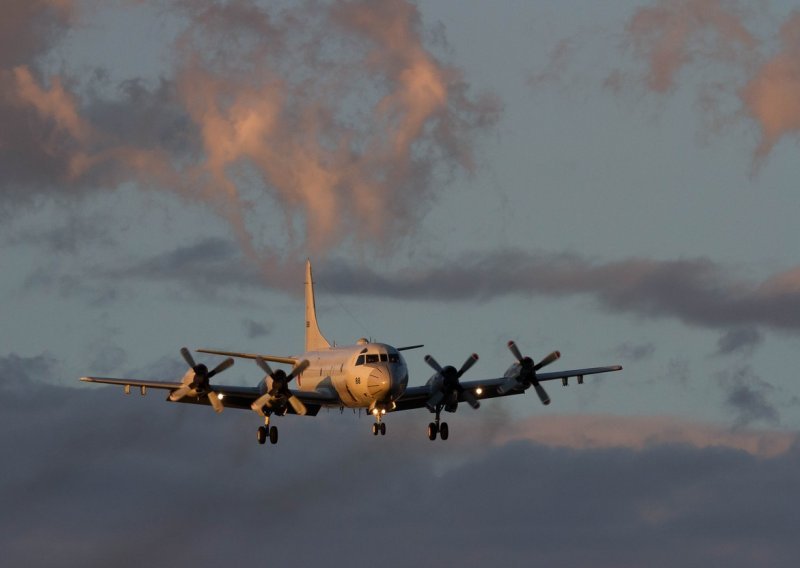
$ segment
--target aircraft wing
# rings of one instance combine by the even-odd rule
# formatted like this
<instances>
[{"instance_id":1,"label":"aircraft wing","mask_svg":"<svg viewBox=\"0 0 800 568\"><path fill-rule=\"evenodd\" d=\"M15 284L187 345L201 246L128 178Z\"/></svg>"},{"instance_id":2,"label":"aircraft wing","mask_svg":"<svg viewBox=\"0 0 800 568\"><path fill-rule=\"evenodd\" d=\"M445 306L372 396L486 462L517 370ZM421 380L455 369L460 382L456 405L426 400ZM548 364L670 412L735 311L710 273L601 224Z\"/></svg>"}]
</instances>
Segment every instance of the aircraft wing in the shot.
<instances>
[{"instance_id":1,"label":"aircraft wing","mask_svg":"<svg viewBox=\"0 0 800 568\"><path fill-rule=\"evenodd\" d=\"M472 391L478 400L521 394L525 394L526 390L511 390L501 394L497 388L508 380L504 377L479 380L462 381L461 386L466 390ZM589 375L619 371L623 369L620 365L596 367L545 373L537 373L536 377L539 382L561 379L565 382L574 377L581 383L584 376ZM402 397L396 401L396 407L394 411L408 410L425 407L426 403L431 395L429 387L425 386L408 387ZM461 393L458 398L459 402L465 402L465 397ZM481 389L481 395L476 393L477 389Z\"/></svg>"},{"instance_id":2,"label":"aircraft wing","mask_svg":"<svg viewBox=\"0 0 800 568\"><path fill-rule=\"evenodd\" d=\"M301 360L294 357L286 357L262 354L240 352L206 349L198 349L195 351L203 353L227 356L229 357L250 359L254 360L260 358L266 361L286 364L289 365L295 365Z\"/></svg>"},{"instance_id":3,"label":"aircraft wing","mask_svg":"<svg viewBox=\"0 0 800 568\"><path fill-rule=\"evenodd\" d=\"M251 403L262 395L258 387L231 386L211 384L210 390L220 396L224 407L251 410ZM84 382L108 384L126 387L126 392L129 392L131 387L137 388L144 394L147 389L158 389L167 390L171 393L181 387L181 382L100 377L83 377L79 380ZM337 404L339 400L334 393L326 391L309 391L290 391L305 404L308 416L315 416L323 405L330 404ZM207 396L194 397L186 396L177 401L172 401L167 397L168 402L177 402L210 406ZM295 413L291 406L288 409L289 413Z\"/></svg>"}]
</instances>

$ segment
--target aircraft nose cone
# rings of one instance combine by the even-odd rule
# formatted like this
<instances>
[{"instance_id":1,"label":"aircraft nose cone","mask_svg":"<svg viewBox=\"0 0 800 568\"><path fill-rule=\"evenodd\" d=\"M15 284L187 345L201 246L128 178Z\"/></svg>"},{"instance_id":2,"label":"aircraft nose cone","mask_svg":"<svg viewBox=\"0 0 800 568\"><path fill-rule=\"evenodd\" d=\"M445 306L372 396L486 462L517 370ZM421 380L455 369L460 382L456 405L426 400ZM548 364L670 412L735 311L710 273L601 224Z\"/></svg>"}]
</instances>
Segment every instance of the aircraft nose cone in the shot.
<instances>
[{"instance_id":1,"label":"aircraft nose cone","mask_svg":"<svg viewBox=\"0 0 800 568\"><path fill-rule=\"evenodd\" d=\"M370 395L376 398L381 398L388 392L391 383L389 375L385 370L378 368L374 368L370 374L367 381L367 388Z\"/></svg>"}]
</instances>

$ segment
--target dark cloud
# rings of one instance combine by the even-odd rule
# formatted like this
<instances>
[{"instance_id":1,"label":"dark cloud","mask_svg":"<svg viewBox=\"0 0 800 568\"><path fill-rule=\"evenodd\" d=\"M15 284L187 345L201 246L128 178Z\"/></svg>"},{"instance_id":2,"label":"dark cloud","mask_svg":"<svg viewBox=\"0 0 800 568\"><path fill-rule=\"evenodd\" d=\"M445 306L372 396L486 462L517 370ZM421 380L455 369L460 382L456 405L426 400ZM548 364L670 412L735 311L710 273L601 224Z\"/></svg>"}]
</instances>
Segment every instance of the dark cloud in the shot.
<instances>
[{"instance_id":1,"label":"dark cloud","mask_svg":"<svg viewBox=\"0 0 800 568\"><path fill-rule=\"evenodd\" d=\"M724 267L708 259L665 261L634 259L602 263L575 254L530 252L519 250L497 250L487 253L467 254L432 267L416 264L412 268L380 270L372 264L357 264L341 259L324 260L315 264L315 279L332 292L350 295L369 295L419 301L487 301L508 295L562 297L581 295L591 297L606 311L644 318L675 318L689 325L730 330L720 342L720 352L757 346L761 336L756 326L794 333L800 332L800 269L795 268L755 282L739 279ZM297 274L302 274L303 261L286 258L271 257L259 263L250 262L234 242L218 238L210 238L139 261L91 271L110 281L137 279L174 281L209 297L226 287L249 288L274 288L299 293ZM621 345L631 357L645 357L652 353L647 345Z\"/></svg>"},{"instance_id":2,"label":"dark cloud","mask_svg":"<svg viewBox=\"0 0 800 568\"><path fill-rule=\"evenodd\" d=\"M719 338L717 355L727 355L736 353L751 354L763 341L763 334L753 327L730 330Z\"/></svg>"},{"instance_id":3,"label":"dark cloud","mask_svg":"<svg viewBox=\"0 0 800 568\"><path fill-rule=\"evenodd\" d=\"M267 336L272 332L273 326L270 324L266 324L249 319L245 319L242 323L246 333L249 338L258 338Z\"/></svg>"},{"instance_id":4,"label":"dark cloud","mask_svg":"<svg viewBox=\"0 0 800 568\"><path fill-rule=\"evenodd\" d=\"M267 553L273 563L313 564L320 561L320 549L331 566L351 565L354 558L379 558L385 566L430 565L445 560L467 566L538 563L554 566L594 565L704 566L722 563L733 568L761 563L778 568L796 564L798 548L794 532L795 502L800 496L800 454L795 443L764 457L732 445L698 446L655 439L644 446L555 446L519 439L505 442L485 436L490 430L502 435L513 423L497 428L490 408L451 417L452 440L433 444L424 437L425 411L388 416L389 435L376 439L369 431L369 420L325 412L316 418L280 418L281 443L274 447L258 447L252 433L259 421L252 413L227 411L217 417L209 408L166 403L160 393L123 395L120 388L82 386L70 388L36 382L42 360L7 357L0 368L0 422L5 482L1 485L0 540L6 564L36 566L261 563ZM534 431L548 431L545 418ZM603 429L590 429L602 441Z\"/></svg>"},{"instance_id":5,"label":"dark cloud","mask_svg":"<svg viewBox=\"0 0 800 568\"><path fill-rule=\"evenodd\" d=\"M718 377L719 382L725 392L725 403L735 414L735 427L746 427L759 422L771 425L776 425L780 423L779 413L775 405L768 399L775 390L773 386L759 377L748 365L721 373Z\"/></svg>"},{"instance_id":6,"label":"dark cloud","mask_svg":"<svg viewBox=\"0 0 800 568\"><path fill-rule=\"evenodd\" d=\"M794 268L757 283L740 280L723 267L708 259L665 261L634 259L601 263L576 254L560 253L535 253L519 250L499 250L481 254L469 254L434 267L416 266L398 273L380 273L338 261L324 264L318 272L328 287L341 293L382 295L405 299L446 301L469 300L487 301L496 297L510 295L564 297L583 294L592 297L606 310L649 318L674 317L688 324L705 327L762 326L793 332L800 330L800 269Z\"/></svg>"},{"instance_id":7,"label":"dark cloud","mask_svg":"<svg viewBox=\"0 0 800 568\"><path fill-rule=\"evenodd\" d=\"M655 352L655 345L652 343L647 343L635 344L628 342L626 342L616 347L615 352L620 358L635 361L640 361L646 359L651 358Z\"/></svg>"}]
</instances>

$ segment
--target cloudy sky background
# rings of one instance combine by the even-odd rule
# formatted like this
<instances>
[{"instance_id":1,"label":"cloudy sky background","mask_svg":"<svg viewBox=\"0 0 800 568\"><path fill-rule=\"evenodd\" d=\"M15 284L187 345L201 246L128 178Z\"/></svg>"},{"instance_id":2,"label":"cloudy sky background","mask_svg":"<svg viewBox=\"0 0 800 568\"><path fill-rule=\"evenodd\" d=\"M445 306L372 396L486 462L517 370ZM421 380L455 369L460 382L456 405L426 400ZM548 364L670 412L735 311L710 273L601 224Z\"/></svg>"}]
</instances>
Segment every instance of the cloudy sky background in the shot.
<instances>
[{"instance_id":1,"label":"cloudy sky background","mask_svg":"<svg viewBox=\"0 0 800 568\"><path fill-rule=\"evenodd\" d=\"M701 0L422 5L399 2L212 2L13 0L3 4L0 22L0 401L5 463L1 543L13 564L82 565L291 561L343 564L377 557L385 565L500 562L608 566L792 565L799 551L795 539L800 401L795 372L800 313L797 165L800 101L800 11L790 2ZM389 436L374 440L367 419L336 411L311 419L281 418L281 444L266 448L254 444L255 415L181 405L76 383L85 374L171 379L183 373L178 351L182 345L293 354L302 346L302 262L314 260L321 328L342 345L364 335L396 345L426 344L408 356L412 385L427 380L424 352L458 365L474 350L482 357L469 376L499 376L511 361L505 345L512 338L534 359L559 348L561 368L620 363L625 371L575 387L550 386L551 406L525 395L449 416L452 440L431 444L423 433L430 416L422 411L389 416ZM223 376L226 383L255 384L257 368L241 361Z\"/></svg>"}]
</instances>

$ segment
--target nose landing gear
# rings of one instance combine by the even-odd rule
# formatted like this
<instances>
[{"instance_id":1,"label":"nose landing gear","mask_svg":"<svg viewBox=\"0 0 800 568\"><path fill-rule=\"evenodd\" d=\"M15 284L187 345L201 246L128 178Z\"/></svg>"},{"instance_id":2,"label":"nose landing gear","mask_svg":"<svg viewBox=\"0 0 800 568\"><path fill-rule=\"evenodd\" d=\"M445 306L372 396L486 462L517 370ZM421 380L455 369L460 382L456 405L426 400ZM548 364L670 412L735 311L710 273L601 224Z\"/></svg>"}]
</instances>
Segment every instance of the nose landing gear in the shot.
<instances>
[{"instance_id":1,"label":"nose landing gear","mask_svg":"<svg viewBox=\"0 0 800 568\"><path fill-rule=\"evenodd\" d=\"M375 423L372 424L372 432L376 437L379 433L382 436L386 434L386 424L382 422L382 416L386 413L386 409L380 406L376 406L370 410L375 419Z\"/></svg>"}]
</instances>

